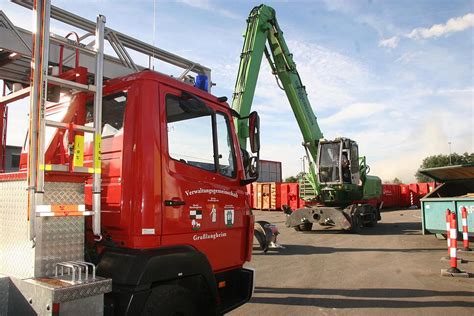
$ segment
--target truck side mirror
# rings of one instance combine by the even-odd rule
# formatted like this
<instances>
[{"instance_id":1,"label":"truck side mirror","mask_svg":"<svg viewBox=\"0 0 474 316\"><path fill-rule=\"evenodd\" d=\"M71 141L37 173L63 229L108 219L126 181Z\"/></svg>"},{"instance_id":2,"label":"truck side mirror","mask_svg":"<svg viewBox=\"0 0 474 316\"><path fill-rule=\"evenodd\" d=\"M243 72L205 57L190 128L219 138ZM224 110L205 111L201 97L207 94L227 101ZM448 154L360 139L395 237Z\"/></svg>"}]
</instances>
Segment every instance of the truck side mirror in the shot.
<instances>
[{"instance_id":1,"label":"truck side mirror","mask_svg":"<svg viewBox=\"0 0 474 316\"><path fill-rule=\"evenodd\" d=\"M241 148L241 152L243 160L244 167L246 178L240 180L240 184L243 186L254 182L258 179L259 175L259 159L258 155L256 156L250 156L250 155L246 150L242 149Z\"/></svg>"},{"instance_id":2,"label":"truck side mirror","mask_svg":"<svg viewBox=\"0 0 474 316\"><path fill-rule=\"evenodd\" d=\"M254 111L249 116L249 136L250 148L253 154L254 153L258 153L260 149L260 133L259 135L260 126L258 113Z\"/></svg>"}]
</instances>

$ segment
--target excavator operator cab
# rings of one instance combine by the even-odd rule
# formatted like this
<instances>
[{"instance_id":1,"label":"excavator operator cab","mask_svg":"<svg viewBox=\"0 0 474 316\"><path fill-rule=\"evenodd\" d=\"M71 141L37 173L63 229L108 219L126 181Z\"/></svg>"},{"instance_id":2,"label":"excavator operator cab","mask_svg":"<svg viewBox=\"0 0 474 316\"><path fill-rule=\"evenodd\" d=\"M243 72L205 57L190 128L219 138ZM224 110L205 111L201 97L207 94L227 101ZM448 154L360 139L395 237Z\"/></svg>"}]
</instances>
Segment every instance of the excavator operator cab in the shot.
<instances>
[{"instance_id":1,"label":"excavator operator cab","mask_svg":"<svg viewBox=\"0 0 474 316\"><path fill-rule=\"evenodd\" d=\"M356 142L346 138L339 138L331 141L324 140L320 141L318 147L318 162L317 162L319 182L329 184L353 184L360 185L360 171L358 150L358 146Z\"/></svg>"}]
</instances>

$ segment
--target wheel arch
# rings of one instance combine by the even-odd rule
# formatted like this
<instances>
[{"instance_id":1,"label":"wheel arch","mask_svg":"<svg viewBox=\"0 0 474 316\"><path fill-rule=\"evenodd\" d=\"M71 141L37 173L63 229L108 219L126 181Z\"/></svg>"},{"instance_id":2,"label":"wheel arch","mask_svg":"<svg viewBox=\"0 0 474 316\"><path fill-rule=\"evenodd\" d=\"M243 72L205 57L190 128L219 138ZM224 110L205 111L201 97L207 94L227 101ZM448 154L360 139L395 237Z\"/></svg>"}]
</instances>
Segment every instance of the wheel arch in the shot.
<instances>
[{"instance_id":1,"label":"wheel arch","mask_svg":"<svg viewBox=\"0 0 474 316\"><path fill-rule=\"evenodd\" d=\"M209 293L209 298L215 302L217 295L217 289L216 280L210 264L206 256L191 246L173 246L147 250L113 249L107 249L101 256L97 269L97 275L112 279L114 289L109 297L114 314L132 315L141 310L153 287L172 282L179 284L188 284L202 281L207 286Z\"/></svg>"}]
</instances>

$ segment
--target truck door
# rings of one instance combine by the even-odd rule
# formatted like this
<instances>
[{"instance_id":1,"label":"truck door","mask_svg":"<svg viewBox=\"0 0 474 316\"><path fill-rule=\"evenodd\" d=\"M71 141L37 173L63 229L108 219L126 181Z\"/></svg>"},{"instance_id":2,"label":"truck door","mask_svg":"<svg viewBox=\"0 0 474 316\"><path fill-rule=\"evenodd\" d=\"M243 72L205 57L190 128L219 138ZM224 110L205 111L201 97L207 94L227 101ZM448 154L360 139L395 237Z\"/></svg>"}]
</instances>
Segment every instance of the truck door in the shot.
<instances>
[{"instance_id":1,"label":"truck door","mask_svg":"<svg viewBox=\"0 0 474 316\"><path fill-rule=\"evenodd\" d=\"M237 174L237 148L231 130L232 119L228 114L228 110L220 105L164 85L160 87L161 116L167 119L163 125L161 141L162 155L162 184L163 192L162 245L190 244L207 255L214 270L222 269L241 264L245 261L246 230L245 213L245 192L241 186ZM226 250L225 255L221 252Z\"/></svg>"}]
</instances>

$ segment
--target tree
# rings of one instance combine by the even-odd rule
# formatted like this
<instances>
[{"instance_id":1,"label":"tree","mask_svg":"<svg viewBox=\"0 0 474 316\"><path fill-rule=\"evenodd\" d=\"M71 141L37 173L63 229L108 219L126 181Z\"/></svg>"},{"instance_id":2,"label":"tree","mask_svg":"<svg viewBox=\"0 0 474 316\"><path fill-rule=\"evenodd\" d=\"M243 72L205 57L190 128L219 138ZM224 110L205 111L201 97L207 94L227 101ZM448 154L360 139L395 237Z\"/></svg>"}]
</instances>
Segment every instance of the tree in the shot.
<instances>
[{"instance_id":1,"label":"tree","mask_svg":"<svg viewBox=\"0 0 474 316\"><path fill-rule=\"evenodd\" d=\"M446 166L453 165L467 164L474 163L474 153L467 153L467 152L462 155L455 153L448 155L435 155L426 157L423 161L415 176L418 182L429 182L434 180L422 174L418 171L421 169L433 168Z\"/></svg>"},{"instance_id":2,"label":"tree","mask_svg":"<svg viewBox=\"0 0 474 316\"><path fill-rule=\"evenodd\" d=\"M396 177L395 177L392 182L394 184L400 184L403 182L401 180Z\"/></svg>"},{"instance_id":3,"label":"tree","mask_svg":"<svg viewBox=\"0 0 474 316\"><path fill-rule=\"evenodd\" d=\"M285 178L284 182L290 183L294 183L298 182L298 180L295 176L292 176Z\"/></svg>"},{"instance_id":4,"label":"tree","mask_svg":"<svg viewBox=\"0 0 474 316\"><path fill-rule=\"evenodd\" d=\"M297 183L301 177L303 177L305 173L303 172L299 172L296 176L292 176L285 178L284 182L295 183Z\"/></svg>"},{"instance_id":5,"label":"tree","mask_svg":"<svg viewBox=\"0 0 474 316\"><path fill-rule=\"evenodd\" d=\"M390 181L391 180L384 180L383 183L386 184L401 184L402 182L401 180L396 177L394 179Z\"/></svg>"}]
</instances>

